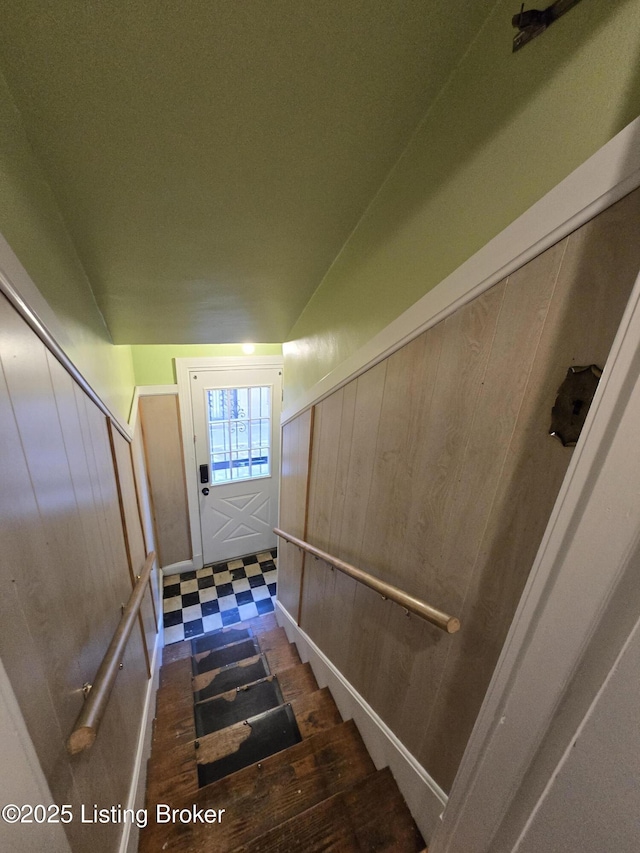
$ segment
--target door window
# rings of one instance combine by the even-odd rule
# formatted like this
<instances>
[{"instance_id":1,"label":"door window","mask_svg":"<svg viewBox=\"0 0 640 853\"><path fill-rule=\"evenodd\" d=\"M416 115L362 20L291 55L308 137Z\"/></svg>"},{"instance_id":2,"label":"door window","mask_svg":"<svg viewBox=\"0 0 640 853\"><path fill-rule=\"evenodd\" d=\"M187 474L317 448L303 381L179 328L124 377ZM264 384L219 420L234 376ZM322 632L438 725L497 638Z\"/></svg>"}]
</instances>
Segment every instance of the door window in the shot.
<instances>
[{"instance_id":1,"label":"door window","mask_svg":"<svg viewBox=\"0 0 640 853\"><path fill-rule=\"evenodd\" d=\"M270 445L271 427L271 388L267 386L250 386L252 387L206 389L206 403L212 484L251 479L270 475L271 451Z\"/></svg>"}]
</instances>

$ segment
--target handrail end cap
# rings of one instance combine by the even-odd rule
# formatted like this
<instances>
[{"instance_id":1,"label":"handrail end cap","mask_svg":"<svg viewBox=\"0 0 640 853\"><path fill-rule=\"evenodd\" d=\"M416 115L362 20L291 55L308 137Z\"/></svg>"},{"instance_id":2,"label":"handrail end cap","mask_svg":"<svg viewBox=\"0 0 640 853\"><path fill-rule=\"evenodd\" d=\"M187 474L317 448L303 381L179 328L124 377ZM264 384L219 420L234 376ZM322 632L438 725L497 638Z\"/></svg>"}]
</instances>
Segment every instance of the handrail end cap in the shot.
<instances>
[{"instance_id":1,"label":"handrail end cap","mask_svg":"<svg viewBox=\"0 0 640 853\"><path fill-rule=\"evenodd\" d=\"M95 741L96 737L96 733L94 729L88 726L85 726L73 731L67 742L67 749L70 754L75 755L91 747Z\"/></svg>"}]
</instances>

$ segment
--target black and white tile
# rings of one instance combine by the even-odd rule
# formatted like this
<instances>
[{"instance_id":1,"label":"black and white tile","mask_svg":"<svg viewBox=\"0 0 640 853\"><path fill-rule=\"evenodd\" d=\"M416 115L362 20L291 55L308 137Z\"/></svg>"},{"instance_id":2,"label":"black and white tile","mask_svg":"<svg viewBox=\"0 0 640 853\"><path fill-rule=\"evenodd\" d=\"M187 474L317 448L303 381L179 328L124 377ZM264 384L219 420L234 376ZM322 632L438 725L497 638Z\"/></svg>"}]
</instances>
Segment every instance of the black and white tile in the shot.
<instances>
[{"instance_id":1,"label":"black and white tile","mask_svg":"<svg viewBox=\"0 0 640 853\"><path fill-rule=\"evenodd\" d=\"M187 573L165 576L163 594L164 628L165 645L195 637L201 634L273 611L277 582L277 551L274 549Z\"/></svg>"}]
</instances>

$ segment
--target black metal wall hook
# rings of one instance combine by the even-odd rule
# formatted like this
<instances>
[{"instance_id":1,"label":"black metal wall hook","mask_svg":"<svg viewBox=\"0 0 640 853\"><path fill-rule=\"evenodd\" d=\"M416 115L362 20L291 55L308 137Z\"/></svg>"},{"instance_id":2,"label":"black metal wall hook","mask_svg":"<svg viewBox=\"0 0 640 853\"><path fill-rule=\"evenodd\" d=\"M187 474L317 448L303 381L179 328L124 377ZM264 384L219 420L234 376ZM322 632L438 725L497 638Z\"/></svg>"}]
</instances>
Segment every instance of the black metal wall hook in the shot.
<instances>
[{"instance_id":1,"label":"black metal wall hook","mask_svg":"<svg viewBox=\"0 0 640 853\"><path fill-rule=\"evenodd\" d=\"M555 21L577 4L581 0L557 0L544 10L533 9L524 11L524 2L519 12L512 17L512 25L520 31L513 38L513 52L515 52L544 31Z\"/></svg>"}]
</instances>

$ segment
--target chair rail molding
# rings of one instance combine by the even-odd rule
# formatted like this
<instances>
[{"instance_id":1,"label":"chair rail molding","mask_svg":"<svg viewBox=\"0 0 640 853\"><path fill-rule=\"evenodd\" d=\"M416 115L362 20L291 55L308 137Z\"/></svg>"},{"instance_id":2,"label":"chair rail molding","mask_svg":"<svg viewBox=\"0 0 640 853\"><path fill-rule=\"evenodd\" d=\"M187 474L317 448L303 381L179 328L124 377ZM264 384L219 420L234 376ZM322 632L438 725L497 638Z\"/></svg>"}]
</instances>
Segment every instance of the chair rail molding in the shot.
<instances>
[{"instance_id":1,"label":"chair rail molding","mask_svg":"<svg viewBox=\"0 0 640 853\"><path fill-rule=\"evenodd\" d=\"M639 186L640 182L640 118L637 118L475 254L343 362L337 366L283 411L282 420L284 424L366 371L521 267ZM283 354L295 354L296 340L283 344Z\"/></svg>"}]
</instances>

